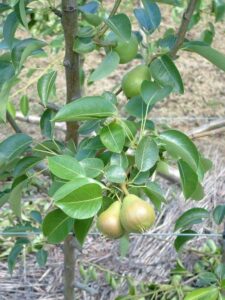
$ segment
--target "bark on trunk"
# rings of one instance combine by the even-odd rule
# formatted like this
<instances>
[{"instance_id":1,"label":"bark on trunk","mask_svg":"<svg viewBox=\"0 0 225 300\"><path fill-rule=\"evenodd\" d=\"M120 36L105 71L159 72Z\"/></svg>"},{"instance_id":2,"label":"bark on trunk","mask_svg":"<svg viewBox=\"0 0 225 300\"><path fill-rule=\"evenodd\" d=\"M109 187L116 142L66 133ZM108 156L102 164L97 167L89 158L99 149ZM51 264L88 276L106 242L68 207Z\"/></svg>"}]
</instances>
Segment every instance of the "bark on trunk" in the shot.
<instances>
[{"instance_id":1,"label":"bark on trunk","mask_svg":"<svg viewBox=\"0 0 225 300\"><path fill-rule=\"evenodd\" d=\"M81 96L81 91L79 75L79 55L73 51L73 44L74 38L78 29L78 21L77 0L62 0L62 24L64 32L65 42L65 54L64 63L66 80L67 102L68 103L75 100ZM75 266L76 260L75 245L75 241L73 236L68 236L64 242L64 300L75 300L74 282L75 284ZM66 133L66 141L70 140L72 139L77 145L78 139L78 122L70 122L66 124L67 128Z\"/></svg>"}]
</instances>

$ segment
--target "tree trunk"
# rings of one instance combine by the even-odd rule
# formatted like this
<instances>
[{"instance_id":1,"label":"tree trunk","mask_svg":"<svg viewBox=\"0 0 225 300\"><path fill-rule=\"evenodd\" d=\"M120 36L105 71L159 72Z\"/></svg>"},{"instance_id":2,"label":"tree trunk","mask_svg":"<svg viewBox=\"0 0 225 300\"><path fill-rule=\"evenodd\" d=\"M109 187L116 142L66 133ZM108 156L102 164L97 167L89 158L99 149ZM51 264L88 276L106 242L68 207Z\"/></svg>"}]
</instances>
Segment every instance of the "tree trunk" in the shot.
<instances>
[{"instance_id":1,"label":"tree trunk","mask_svg":"<svg viewBox=\"0 0 225 300\"><path fill-rule=\"evenodd\" d=\"M73 43L78 27L77 0L62 0L62 24L64 32L65 42L65 52L64 65L65 69L66 81L67 103L73 101L81 96L81 92L79 74L79 55L73 51ZM75 265L76 261L75 248L75 241L73 236L68 236L64 242L64 300L75 300L74 282L75 284ZM78 122L71 122L67 123L66 138L67 141L72 139L77 145L78 139Z\"/></svg>"}]
</instances>

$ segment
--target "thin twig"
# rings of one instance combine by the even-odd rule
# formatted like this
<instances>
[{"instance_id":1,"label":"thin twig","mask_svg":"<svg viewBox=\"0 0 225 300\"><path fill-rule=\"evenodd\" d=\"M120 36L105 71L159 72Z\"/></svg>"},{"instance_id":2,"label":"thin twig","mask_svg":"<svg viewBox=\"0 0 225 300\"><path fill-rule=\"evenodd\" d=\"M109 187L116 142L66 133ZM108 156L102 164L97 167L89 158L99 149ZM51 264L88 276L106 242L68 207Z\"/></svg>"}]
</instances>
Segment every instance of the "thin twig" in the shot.
<instances>
[{"instance_id":1,"label":"thin twig","mask_svg":"<svg viewBox=\"0 0 225 300\"><path fill-rule=\"evenodd\" d=\"M30 115L26 117L25 117L19 112L17 112L16 115L16 119L19 121L33 124L38 125L40 124L40 117L38 116ZM56 122L55 127L55 129L65 132L66 131L65 124L57 124Z\"/></svg>"},{"instance_id":2,"label":"thin twig","mask_svg":"<svg viewBox=\"0 0 225 300\"><path fill-rule=\"evenodd\" d=\"M174 47L171 49L170 54L173 59L176 58L176 55L180 47L183 43L185 38L186 32L187 32L190 21L193 14L198 1L199 0L190 0L186 10L183 15L182 22L179 29Z\"/></svg>"},{"instance_id":3,"label":"thin twig","mask_svg":"<svg viewBox=\"0 0 225 300\"><path fill-rule=\"evenodd\" d=\"M54 14L60 18L62 18L62 12L59 10L53 7L50 7L50 9Z\"/></svg>"},{"instance_id":4,"label":"thin twig","mask_svg":"<svg viewBox=\"0 0 225 300\"><path fill-rule=\"evenodd\" d=\"M223 134L221 133L225 132L225 127L221 127L223 128L218 128L213 130L205 131L201 133L192 134L191 137L191 139L195 139L205 137L213 136L217 134Z\"/></svg>"},{"instance_id":5,"label":"thin twig","mask_svg":"<svg viewBox=\"0 0 225 300\"><path fill-rule=\"evenodd\" d=\"M117 11L120 5L122 0L116 0L112 9L110 13L109 18L113 16ZM108 25L105 23L102 27L97 35L98 38L104 35L104 34L107 30L108 29Z\"/></svg>"},{"instance_id":6,"label":"thin twig","mask_svg":"<svg viewBox=\"0 0 225 300\"><path fill-rule=\"evenodd\" d=\"M16 133L22 133L22 130L18 125L14 119L8 111L7 110L6 115L7 120L13 129Z\"/></svg>"},{"instance_id":7,"label":"thin twig","mask_svg":"<svg viewBox=\"0 0 225 300\"><path fill-rule=\"evenodd\" d=\"M89 286L77 281L76 281L74 285L74 287L85 291L91 295L92 296L99 294L97 293L99 292L95 289L91 287L89 287Z\"/></svg>"},{"instance_id":8,"label":"thin twig","mask_svg":"<svg viewBox=\"0 0 225 300\"><path fill-rule=\"evenodd\" d=\"M50 102L45 105L44 104L40 102L39 104L45 108L48 108L55 112L58 112L60 108L61 107L56 104L51 102Z\"/></svg>"},{"instance_id":9,"label":"thin twig","mask_svg":"<svg viewBox=\"0 0 225 300\"><path fill-rule=\"evenodd\" d=\"M188 134L190 138L194 137L199 134L203 134L202 133L211 131L225 127L225 119L221 119L223 120L216 120L203 125L199 127L193 129L188 132Z\"/></svg>"}]
</instances>

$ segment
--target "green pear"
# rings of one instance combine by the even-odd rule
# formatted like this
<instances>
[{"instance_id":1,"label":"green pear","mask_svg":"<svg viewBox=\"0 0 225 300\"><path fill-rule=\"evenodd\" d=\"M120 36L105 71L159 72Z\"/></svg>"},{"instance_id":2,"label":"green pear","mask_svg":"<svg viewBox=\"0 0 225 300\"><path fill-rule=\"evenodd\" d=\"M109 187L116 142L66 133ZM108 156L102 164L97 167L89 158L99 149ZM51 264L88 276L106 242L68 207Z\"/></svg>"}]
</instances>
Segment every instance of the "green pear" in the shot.
<instances>
[{"instance_id":1,"label":"green pear","mask_svg":"<svg viewBox=\"0 0 225 300\"><path fill-rule=\"evenodd\" d=\"M150 71L148 67L147 66L142 64L134 68L125 75L122 80L122 89L127 98L129 98L140 95L141 91L141 86L144 80L150 81L151 79Z\"/></svg>"},{"instance_id":2,"label":"green pear","mask_svg":"<svg viewBox=\"0 0 225 300\"><path fill-rule=\"evenodd\" d=\"M154 209L150 204L133 194L128 194L124 199L121 207L120 216L121 223L126 232L131 233L131 232L136 233L140 233L148 230L153 224L155 220L155 213Z\"/></svg>"},{"instance_id":3,"label":"green pear","mask_svg":"<svg viewBox=\"0 0 225 300\"><path fill-rule=\"evenodd\" d=\"M122 236L124 232L120 220L120 216L121 202L119 201L115 201L110 205L108 209L107 209L98 216L97 223L97 227L100 232L106 236L110 238L118 238Z\"/></svg>"},{"instance_id":4,"label":"green pear","mask_svg":"<svg viewBox=\"0 0 225 300\"><path fill-rule=\"evenodd\" d=\"M116 51L120 58L120 63L123 64L127 63L134 59L136 57L138 50L138 41L135 35L135 34L132 33L129 41L118 40L117 46L113 49Z\"/></svg>"}]
</instances>

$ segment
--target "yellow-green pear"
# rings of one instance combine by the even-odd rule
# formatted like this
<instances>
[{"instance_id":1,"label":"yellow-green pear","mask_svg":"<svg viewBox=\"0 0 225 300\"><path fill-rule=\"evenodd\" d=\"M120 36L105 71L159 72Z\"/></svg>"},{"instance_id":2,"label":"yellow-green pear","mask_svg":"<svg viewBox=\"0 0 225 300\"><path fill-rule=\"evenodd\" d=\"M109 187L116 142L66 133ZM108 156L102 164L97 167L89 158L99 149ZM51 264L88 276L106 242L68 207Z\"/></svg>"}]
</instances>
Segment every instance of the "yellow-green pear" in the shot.
<instances>
[{"instance_id":1,"label":"yellow-green pear","mask_svg":"<svg viewBox=\"0 0 225 300\"><path fill-rule=\"evenodd\" d=\"M124 231L121 224L120 220L120 216L121 202L119 201L115 201L110 205L108 209L107 209L98 216L97 223L97 227L100 232L106 236L110 238L119 238L123 235Z\"/></svg>"},{"instance_id":2,"label":"yellow-green pear","mask_svg":"<svg viewBox=\"0 0 225 300\"><path fill-rule=\"evenodd\" d=\"M149 69L146 65L142 64L134 68L125 75L122 80L122 89L127 98L129 98L140 95L141 91L141 86L144 80L150 81L151 79L150 71Z\"/></svg>"},{"instance_id":3,"label":"yellow-green pear","mask_svg":"<svg viewBox=\"0 0 225 300\"><path fill-rule=\"evenodd\" d=\"M126 232L129 233L133 232L134 233L140 233L146 231L152 226L155 221L155 212L153 207L148 203L137 196L133 194L128 194L124 199L122 203L120 214L120 217L121 223Z\"/></svg>"}]
</instances>

